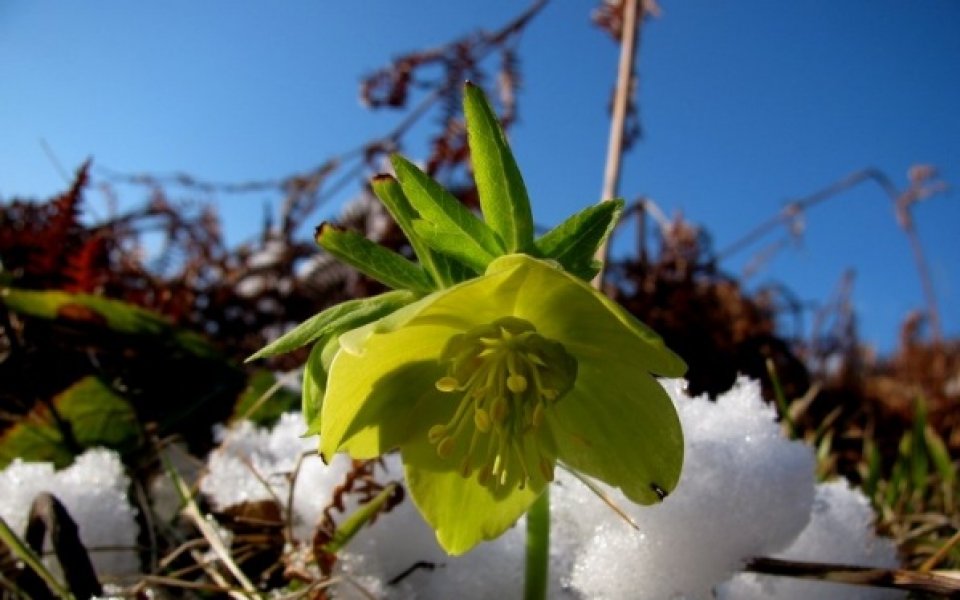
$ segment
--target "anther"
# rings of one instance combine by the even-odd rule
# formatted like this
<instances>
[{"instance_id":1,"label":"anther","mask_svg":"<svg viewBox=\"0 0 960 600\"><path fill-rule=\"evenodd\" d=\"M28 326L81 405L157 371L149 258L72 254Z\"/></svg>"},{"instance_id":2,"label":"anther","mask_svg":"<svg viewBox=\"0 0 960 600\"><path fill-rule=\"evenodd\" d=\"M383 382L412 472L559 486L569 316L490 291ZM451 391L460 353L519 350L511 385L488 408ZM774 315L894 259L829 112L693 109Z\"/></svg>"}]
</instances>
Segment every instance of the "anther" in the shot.
<instances>
[{"instance_id":1,"label":"anther","mask_svg":"<svg viewBox=\"0 0 960 600\"><path fill-rule=\"evenodd\" d=\"M543 420L544 416L544 402L538 402L535 407L533 411L532 418L532 425L535 429L539 428Z\"/></svg>"},{"instance_id":2,"label":"anther","mask_svg":"<svg viewBox=\"0 0 960 600\"><path fill-rule=\"evenodd\" d=\"M428 431L428 440L432 443L437 443L446 436L447 430L446 425L439 424L431 427Z\"/></svg>"},{"instance_id":3,"label":"anther","mask_svg":"<svg viewBox=\"0 0 960 600\"><path fill-rule=\"evenodd\" d=\"M488 433L491 428L491 420L489 415L486 410L479 408L474 412L474 423L477 429L482 433Z\"/></svg>"},{"instance_id":4,"label":"anther","mask_svg":"<svg viewBox=\"0 0 960 600\"><path fill-rule=\"evenodd\" d=\"M444 459L448 458L452 455L455 445L455 441L453 437L447 436L440 441L437 446L437 453L439 457Z\"/></svg>"},{"instance_id":5,"label":"anther","mask_svg":"<svg viewBox=\"0 0 960 600\"><path fill-rule=\"evenodd\" d=\"M509 485L522 488L554 478L554 462L539 452L539 439L535 431L548 425L548 412L557 400L571 389L576 378L576 362L558 342L541 337L531 323L515 317L505 317L492 323L471 329L450 339L440 359L445 375L435 381L436 390L457 396L457 405L446 423L433 425L426 435L440 458L456 460L454 467L464 477L474 477L483 486L494 488Z\"/></svg>"},{"instance_id":6,"label":"anther","mask_svg":"<svg viewBox=\"0 0 960 600\"><path fill-rule=\"evenodd\" d=\"M507 379L506 383L511 392L519 394L527 390L527 380L524 376L517 374L511 374Z\"/></svg>"},{"instance_id":7,"label":"anther","mask_svg":"<svg viewBox=\"0 0 960 600\"><path fill-rule=\"evenodd\" d=\"M455 391L459 388L459 381L453 377L449 376L445 376L437 380L435 384L437 390L448 393Z\"/></svg>"},{"instance_id":8,"label":"anther","mask_svg":"<svg viewBox=\"0 0 960 600\"><path fill-rule=\"evenodd\" d=\"M493 421L498 424L502 424L507 416L508 410L506 399L501 396L495 399L491 407L491 413L490 415Z\"/></svg>"},{"instance_id":9,"label":"anther","mask_svg":"<svg viewBox=\"0 0 960 600\"><path fill-rule=\"evenodd\" d=\"M477 478L478 483L483 486L486 486L490 479L492 474L490 468L485 466L479 470Z\"/></svg>"}]
</instances>

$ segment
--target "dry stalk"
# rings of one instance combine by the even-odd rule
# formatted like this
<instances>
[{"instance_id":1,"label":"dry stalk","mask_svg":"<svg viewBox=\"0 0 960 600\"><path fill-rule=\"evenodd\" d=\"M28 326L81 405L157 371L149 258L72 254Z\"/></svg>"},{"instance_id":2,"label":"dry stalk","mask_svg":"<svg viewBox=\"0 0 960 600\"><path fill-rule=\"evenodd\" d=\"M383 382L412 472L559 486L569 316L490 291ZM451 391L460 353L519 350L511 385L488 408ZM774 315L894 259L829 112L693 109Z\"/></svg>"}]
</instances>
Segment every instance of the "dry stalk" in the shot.
<instances>
[{"instance_id":1,"label":"dry stalk","mask_svg":"<svg viewBox=\"0 0 960 600\"><path fill-rule=\"evenodd\" d=\"M634 80L636 52L639 35L639 25L643 17L644 9L640 0L625 0L623 29L621 39L621 48L609 139L601 201L607 201L615 198L618 192L624 143L624 135L627 112ZM597 251L597 259L605 262L608 252L608 243L604 242ZM603 278L602 270L594 278L593 285L599 289Z\"/></svg>"}]
</instances>

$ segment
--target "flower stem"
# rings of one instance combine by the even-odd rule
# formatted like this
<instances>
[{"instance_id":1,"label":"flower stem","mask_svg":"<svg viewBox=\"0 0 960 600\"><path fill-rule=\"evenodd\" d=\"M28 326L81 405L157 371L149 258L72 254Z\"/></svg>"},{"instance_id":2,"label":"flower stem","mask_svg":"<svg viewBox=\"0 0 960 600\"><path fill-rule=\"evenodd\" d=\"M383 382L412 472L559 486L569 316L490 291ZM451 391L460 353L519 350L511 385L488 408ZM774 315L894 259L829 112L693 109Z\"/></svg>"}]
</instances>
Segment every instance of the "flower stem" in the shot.
<instances>
[{"instance_id":1,"label":"flower stem","mask_svg":"<svg viewBox=\"0 0 960 600\"><path fill-rule=\"evenodd\" d=\"M526 558L524 600L543 600L547 598L549 561L550 533L550 517L549 484L532 506L526 515L527 521Z\"/></svg>"}]
</instances>

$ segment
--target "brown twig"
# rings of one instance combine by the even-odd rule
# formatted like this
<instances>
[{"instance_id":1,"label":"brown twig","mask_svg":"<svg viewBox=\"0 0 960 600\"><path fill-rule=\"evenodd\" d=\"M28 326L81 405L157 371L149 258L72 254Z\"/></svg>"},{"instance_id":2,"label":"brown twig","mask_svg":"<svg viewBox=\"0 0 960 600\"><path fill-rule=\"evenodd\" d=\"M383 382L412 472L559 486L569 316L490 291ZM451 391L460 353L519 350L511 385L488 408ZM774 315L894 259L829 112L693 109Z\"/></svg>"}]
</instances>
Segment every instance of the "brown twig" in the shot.
<instances>
[{"instance_id":1,"label":"brown twig","mask_svg":"<svg viewBox=\"0 0 960 600\"><path fill-rule=\"evenodd\" d=\"M635 62L638 43L640 24L644 14L644 9L640 0L625 0L623 28L615 96L611 118L611 124L607 156L606 160L601 201L607 201L615 198L618 192L624 143L625 124L631 92L635 82ZM608 242L605 241L597 251L596 258L605 262L608 251ZM602 270L593 278L595 287L599 288L604 274Z\"/></svg>"},{"instance_id":2,"label":"brown twig","mask_svg":"<svg viewBox=\"0 0 960 600\"><path fill-rule=\"evenodd\" d=\"M930 270L909 210L916 202L947 189L941 181L928 181L936 176L936 171L930 167L914 167L911 171L911 181L907 189L901 191L886 174L876 168L868 167L852 174L808 196L789 203L774 216L756 226L741 237L716 253L715 258L717 262L739 252L770 232L782 226L790 226L804 211L864 182L872 181L882 188L893 203L898 223L908 238L926 304L932 338L935 343L942 339L939 311Z\"/></svg>"},{"instance_id":3,"label":"brown twig","mask_svg":"<svg viewBox=\"0 0 960 600\"><path fill-rule=\"evenodd\" d=\"M869 586L946 595L950 597L960 597L960 580L950 576L916 571L795 561L771 558L754 558L745 565L744 571L767 575L783 576L837 583Z\"/></svg>"}]
</instances>

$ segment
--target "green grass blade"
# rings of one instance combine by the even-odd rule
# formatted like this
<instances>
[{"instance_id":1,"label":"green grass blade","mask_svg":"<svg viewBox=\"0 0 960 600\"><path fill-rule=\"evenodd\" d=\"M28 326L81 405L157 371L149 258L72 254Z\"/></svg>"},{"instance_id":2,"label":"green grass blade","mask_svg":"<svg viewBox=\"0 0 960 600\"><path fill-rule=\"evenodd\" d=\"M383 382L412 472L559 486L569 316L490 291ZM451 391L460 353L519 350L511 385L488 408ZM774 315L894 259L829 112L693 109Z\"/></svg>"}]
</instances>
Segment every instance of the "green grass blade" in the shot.
<instances>
[{"instance_id":1,"label":"green grass blade","mask_svg":"<svg viewBox=\"0 0 960 600\"><path fill-rule=\"evenodd\" d=\"M46 567L39 556L25 543L16 534L9 526L4 519L0 516L0 540L11 552L15 556L36 573L47 585L54 594L66 600L72 600L73 597L67 589Z\"/></svg>"},{"instance_id":2,"label":"green grass blade","mask_svg":"<svg viewBox=\"0 0 960 600\"><path fill-rule=\"evenodd\" d=\"M956 480L957 469L950 455L948 448L943 440L929 424L924 428L924 436L925 442L928 452L937 472L942 480L946 483L951 484Z\"/></svg>"},{"instance_id":3,"label":"green grass blade","mask_svg":"<svg viewBox=\"0 0 960 600\"><path fill-rule=\"evenodd\" d=\"M334 555L349 542L363 526L372 521L391 500L395 498L398 493L402 493L397 483L390 483L381 490L373 499L363 504L341 523L337 527L329 542L323 546L323 550Z\"/></svg>"},{"instance_id":4,"label":"green grass blade","mask_svg":"<svg viewBox=\"0 0 960 600\"><path fill-rule=\"evenodd\" d=\"M913 490L924 490L927 486L930 462L925 441L925 430L927 426L927 415L926 404L922 398L918 398L915 405L915 414L911 433L910 462L910 476Z\"/></svg>"}]
</instances>

